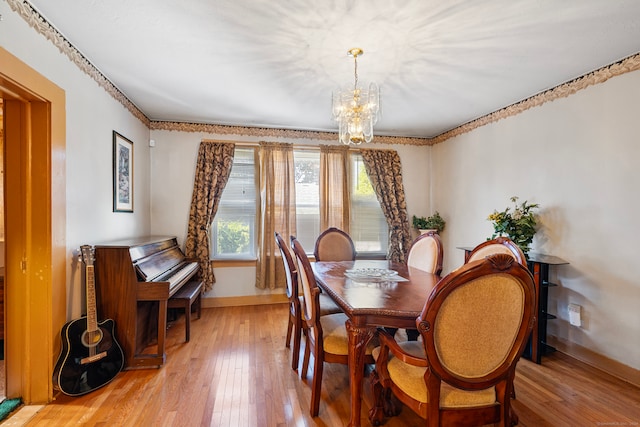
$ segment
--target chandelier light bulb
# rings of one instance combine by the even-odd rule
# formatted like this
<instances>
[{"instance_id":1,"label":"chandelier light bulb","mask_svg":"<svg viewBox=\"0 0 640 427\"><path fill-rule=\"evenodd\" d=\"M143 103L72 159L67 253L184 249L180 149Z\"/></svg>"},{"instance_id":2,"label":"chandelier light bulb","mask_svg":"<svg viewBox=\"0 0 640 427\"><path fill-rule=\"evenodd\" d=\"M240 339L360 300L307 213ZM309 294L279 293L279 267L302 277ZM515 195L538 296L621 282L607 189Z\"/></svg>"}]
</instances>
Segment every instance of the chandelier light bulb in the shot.
<instances>
[{"instance_id":1,"label":"chandelier light bulb","mask_svg":"<svg viewBox=\"0 0 640 427\"><path fill-rule=\"evenodd\" d=\"M357 61L357 57L365 52L359 48L352 48L347 53L354 58L354 82L353 89L340 90L334 93L332 97L332 113L333 117L338 123L340 142L347 145L351 144L358 145L364 142L371 142L373 139L373 127L377 122L379 114L379 91L378 86L374 83L370 83L366 90L358 86Z\"/></svg>"}]
</instances>

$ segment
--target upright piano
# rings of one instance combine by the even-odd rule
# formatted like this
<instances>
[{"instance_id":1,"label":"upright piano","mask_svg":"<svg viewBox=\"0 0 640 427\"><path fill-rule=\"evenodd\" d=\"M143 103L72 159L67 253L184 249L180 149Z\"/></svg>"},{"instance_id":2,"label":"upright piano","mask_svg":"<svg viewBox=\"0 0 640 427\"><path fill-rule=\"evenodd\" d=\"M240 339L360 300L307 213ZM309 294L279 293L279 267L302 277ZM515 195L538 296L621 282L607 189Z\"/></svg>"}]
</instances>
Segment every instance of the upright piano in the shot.
<instances>
[{"instance_id":1,"label":"upright piano","mask_svg":"<svg viewBox=\"0 0 640 427\"><path fill-rule=\"evenodd\" d=\"M95 245L95 255L94 268L95 274L97 307L100 318L109 318L114 320L116 325L116 338L121 345L125 355L125 369L152 367L161 367L166 360L165 343L167 308L167 300L185 284L190 281L200 268L195 260L187 259L179 247L176 237L148 236Z\"/></svg>"}]
</instances>

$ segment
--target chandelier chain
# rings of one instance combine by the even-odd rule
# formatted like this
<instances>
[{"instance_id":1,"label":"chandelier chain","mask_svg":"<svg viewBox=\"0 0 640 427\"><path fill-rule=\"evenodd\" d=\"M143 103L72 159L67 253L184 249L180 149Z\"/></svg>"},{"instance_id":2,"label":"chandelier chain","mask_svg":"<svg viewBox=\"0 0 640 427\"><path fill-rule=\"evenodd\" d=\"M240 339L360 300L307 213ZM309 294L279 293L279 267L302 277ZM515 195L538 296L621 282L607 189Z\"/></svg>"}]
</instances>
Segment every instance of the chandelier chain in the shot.
<instances>
[{"instance_id":1,"label":"chandelier chain","mask_svg":"<svg viewBox=\"0 0 640 427\"><path fill-rule=\"evenodd\" d=\"M357 90L358 81L357 62L357 55L354 55L354 75L355 79L354 87L354 91Z\"/></svg>"}]
</instances>

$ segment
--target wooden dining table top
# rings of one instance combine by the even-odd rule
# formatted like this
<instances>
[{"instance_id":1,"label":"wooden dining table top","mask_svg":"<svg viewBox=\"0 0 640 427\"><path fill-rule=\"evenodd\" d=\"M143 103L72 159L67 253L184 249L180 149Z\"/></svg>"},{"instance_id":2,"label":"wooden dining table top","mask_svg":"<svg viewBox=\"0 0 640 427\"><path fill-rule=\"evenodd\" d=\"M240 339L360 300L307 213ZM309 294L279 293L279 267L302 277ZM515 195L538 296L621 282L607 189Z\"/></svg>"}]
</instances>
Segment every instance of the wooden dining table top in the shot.
<instances>
[{"instance_id":1,"label":"wooden dining table top","mask_svg":"<svg viewBox=\"0 0 640 427\"><path fill-rule=\"evenodd\" d=\"M312 268L318 285L344 312L349 317L345 325L349 336L349 367L351 402L349 427L359 427L361 423L362 385L364 370L364 357L367 342L374 336L377 327L416 329L416 319L420 314L432 290L438 282L440 276L402 264L379 260L357 260L355 261L325 261L312 263ZM346 276L347 270L363 271L360 269L381 269L394 271L398 274L382 278L367 279L360 276L355 279Z\"/></svg>"},{"instance_id":2,"label":"wooden dining table top","mask_svg":"<svg viewBox=\"0 0 640 427\"><path fill-rule=\"evenodd\" d=\"M415 328L415 319L419 316L430 293L440 278L439 276L419 269L408 267L404 264L381 260L358 260L354 261L327 261L311 263L318 284L352 320L361 326L380 326L404 328ZM370 281L358 279L354 280L346 276L347 270L370 269L368 268L393 270L397 272L400 280L396 281L392 278L382 281L378 279Z\"/></svg>"}]
</instances>

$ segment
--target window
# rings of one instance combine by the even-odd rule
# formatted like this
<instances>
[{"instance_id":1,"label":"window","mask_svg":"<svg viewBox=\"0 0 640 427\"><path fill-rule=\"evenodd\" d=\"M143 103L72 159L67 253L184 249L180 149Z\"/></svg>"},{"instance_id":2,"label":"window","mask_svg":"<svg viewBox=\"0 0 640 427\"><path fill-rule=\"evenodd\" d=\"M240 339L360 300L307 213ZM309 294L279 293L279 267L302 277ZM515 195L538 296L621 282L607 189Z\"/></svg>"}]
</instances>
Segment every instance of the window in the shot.
<instances>
[{"instance_id":1,"label":"window","mask_svg":"<svg viewBox=\"0 0 640 427\"><path fill-rule=\"evenodd\" d=\"M319 206L320 194L319 190L320 160L320 151L294 151L295 184L296 192L296 220L297 238L307 251L312 252L315 245L315 241L319 235L320 221Z\"/></svg>"},{"instance_id":2,"label":"window","mask_svg":"<svg viewBox=\"0 0 640 427\"><path fill-rule=\"evenodd\" d=\"M362 156L353 152L350 156L351 174L351 208L350 235L359 254L386 254L388 246L388 228L387 223L370 180L366 172Z\"/></svg>"},{"instance_id":3,"label":"window","mask_svg":"<svg viewBox=\"0 0 640 427\"><path fill-rule=\"evenodd\" d=\"M211 228L211 238L212 258L217 259L256 259L256 209L258 196L255 161L255 148L236 148L230 177L224 190L217 213ZM351 175L351 214L350 233L357 251L361 255L371 255L386 254L388 245L388 229L386 221L364 166L362 155L353 152L350 156ZM320 168L320 152L315 150L294 150L295 185L296 189L296 218L297 238L310 253L313 249L317 238L320 233L320 196L319 192Z\"/></svg>"},{"instance_id":4,"label":"window","mask_svg":"<svg viewBox=\"0 0 640 427\"><path fill-rule=\"evenodd\" d=\"M211 239L212 257L216 259L230 258L235 259L254 259L256 255L256 218L257 184L255 172L254 148L236 148L232 167L229 179L221 197L220 204L211 228Z\"/></svg>"}]
</instances>

